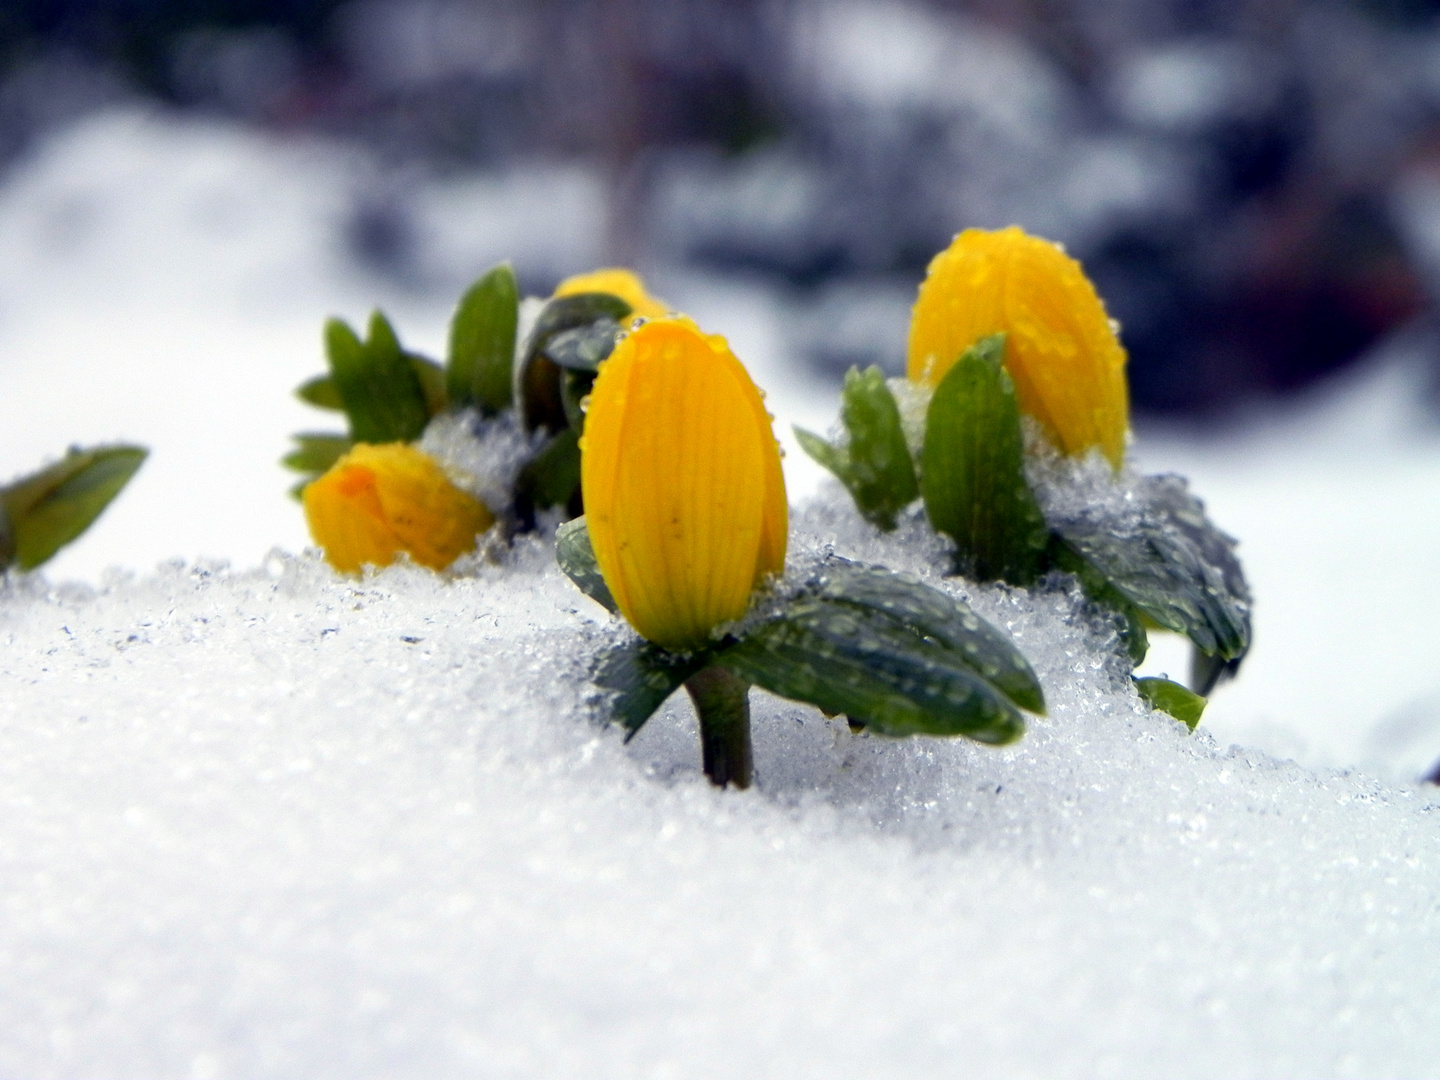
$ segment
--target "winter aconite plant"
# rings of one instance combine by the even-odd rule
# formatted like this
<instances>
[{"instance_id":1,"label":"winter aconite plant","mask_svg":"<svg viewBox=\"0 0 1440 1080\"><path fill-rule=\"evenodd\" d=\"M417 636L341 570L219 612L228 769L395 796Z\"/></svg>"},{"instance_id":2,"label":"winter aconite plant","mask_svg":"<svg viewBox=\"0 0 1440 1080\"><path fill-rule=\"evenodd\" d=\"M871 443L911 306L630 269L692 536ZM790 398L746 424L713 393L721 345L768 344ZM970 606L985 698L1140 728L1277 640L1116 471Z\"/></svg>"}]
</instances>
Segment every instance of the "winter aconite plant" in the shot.
<instances>
[{"instance_id":1,"label":"winter aconite plant","mask_svg":"<svg viewBox=\"0 0 1440 1080\"><path fill-rule=\"evenodd\" d=\"M31 570L47 562L59 549L82 535L130 480L148 455L144 448L128 445L115 445L84 449L72 447L60 461L0 488L0 572L13 568Z\"/></svg>"},{"instance_id":2,"label":"winter aconite plant","mask_svg":"<svg viewBox=\"0 0 1440 1080\"><path fill-rule=\"evenodd\" d=\"M946 594L888 570L832 559L784 581L788 513L779 453L761 395L722 337L705 334L686 317L638 321L599 369L583 420L581 475L586 516L561 527L556 550L561 567L585 593L625 618L640 636L602 657L595 674L607 716L633 733L683 684L699 718L704 772L718 785L749 786L752 771L748 695L751 685L846 716L853 725L889 735L963 735L995 745L1017 739L1024 729L1021 710L1044 713L1043 693L1029 664L1007 637Z\"/></svg>"},{"instance_id":3,"label":"winter aconite plant","mask_svg":"<svg viewBox=\"0 0 1440 1080\"><path fill-rule=\"evenodd\" d=\"M302 384L297 394L310 405L343 413L349 425L345 433L302 433L284 464L306 475L294 491L302 500L310 532L333 566L345 573L389 564L402 554L439 571L476 547L479 536L494 528L510 533L534 527L536 512L556 507L563 517L581 513L579 448L580 403L628 317L664 313L664 305L648 295L641 280L629 270L607 269L566 280L549 301L521 301L513 272L507 263L484 274L462 297L451 321L447 356L443 365L403 347L386 316L375 311L363 338L340 319L327 322L324 337L330 372Z\"/></svg>"},{"instance_id":4,"label":"winter aconite plant","mask_svg":"<svg viewBox=\"0 0 1440 1080\"><path fill-rule=\"evenodd\" d=\"M1142 697L1195 727L1207 695L1222 677L1234 674L1250 645L1250 595L1231 539L1213 525L1179 476L1135 476L1124 468L1129 415L1124 356L1117 329L1079 264L1055 245L1013 227L995 232L967 230L933 260L915 306L909 340L907 379L888 382L877 368L847 374L842 401L842 436L834 442L797 430L803 448L847 486L861 514L883 530L894 529L897 514L919 496L931 525L954 542L954 572L974 579L1030 588L1052 573L1073 574L1092 601L1114 612L1129 660L1139 664L1148 649L1147 627L1184 633L1194 644L1193 691L1164 679L1136 679Z\"/></svg>"}]
</instances>

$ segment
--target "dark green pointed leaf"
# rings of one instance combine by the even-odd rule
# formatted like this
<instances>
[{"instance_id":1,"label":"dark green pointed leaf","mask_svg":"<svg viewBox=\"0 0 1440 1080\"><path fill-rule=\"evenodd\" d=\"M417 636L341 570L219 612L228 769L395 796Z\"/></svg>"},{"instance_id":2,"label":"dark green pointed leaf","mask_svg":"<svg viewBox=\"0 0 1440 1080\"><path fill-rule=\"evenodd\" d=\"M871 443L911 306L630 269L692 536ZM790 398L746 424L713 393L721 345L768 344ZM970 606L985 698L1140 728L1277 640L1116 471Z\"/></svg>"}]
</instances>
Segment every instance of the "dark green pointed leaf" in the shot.
<instances>
[{"instance_id":1,"label":"dark green pointed leaf","mask_svg":"<svg viewBox=\"0 0 1440 1080\"><path fill-rule=\"evenodd\" d=\"M1199 501L1189 494L1184 480L1174 476L1146 477L1135 487L1134 513L1121 523L1101 509L1083 508L1072 517L1051 522L1059 539L1107 580L1130 603L1161 626L1188 636L1200 651L1227 661L1242 659L1250 643L1250 596L1231 539L1209 522Z\"/></svg>"},{"instance_id":2,"label":"dark green pointed leaf","mask_svg":"<svg viewBox=\"0 0 1440 1080\"><path fill-rule=\"evenodd\" d=\"M1148 653L1149 641L1144 614L1112 585L1109 580L1075 551L1057 537L1052 537L1050 560L1055 569L1075 575L1082 589L1090 600L1114 612L1118 620L1118 631L1122 645L1134 665L1141 664Z\"/></svg>"},{"instance_id":3,"label":"dark green pointed leaf","mask_svg":"<svg viewBox=\"0 0 1440 1080\"><path fill-rule=\"evenodd\" d=\"M1164 712L1187 725L1192 732L1197 727L1207 703L1205 698L1193 692L1180 684L1167 679L1155 677L1139 677L1132 679L1141 697L1151 709Z\"/></svg>"},{"instance_id":4,"label":"dark green pointed leaf","mask_svg":"<svg viewBox=\"0 0 1440 1080\"><path fill-rule=\"evenodd\" d=\"M751 630L736 644L717 654L715 661L752 683L783 697L808 702L831 714L841 713L884 735L905 736L919 734L967 736L991 744L1009 743L1023 735L1024 721L1014 705L951 650L926 640L885 613L814 597L794 601L783 613Z\"/></svg>"},{"instance_id":5,"label":"dark green pointed leaf","mask_svg":"<svg viewBox=\"0 0 1440 1080\"><path fill-rule=\"evenodd\" d=\"M965 603L912 577L880 567L865 566L836 558L826 563L808 586L810 594L832 601L881 612L919 636L948 649L1022 708L1044 716L1046 710L1042 688L1030 664L1007 635L974 613Z\"/></svg>"},{"instance_id":6,"label":"dark green pointed leaf","mask_svg":"<svg viewBox=\"0 0 1440 1080\"><path fill-rule=\"evenodd\" d=\"M622 322L631 312L629 305L618 297L604 293L583 293L552 299L542 310L526 343L520 376L521 410L527 430L532 431L545 428L555 433L563 430L567 424L560 386L563 368L544 353L555 335L598 322Z\"/></svg>"},{"instance_id":7,"label":"dark green pointed leaf","mask_svg":"<svg viewBox=\"0 0 1440 1080\"><path fill-rule=\"evenodd\" d=\"M561 570L581 591L611 612L616 613L618 608L599 568L588 533L585 518L581 516L564 523L558 528L556 536L556 559Z\"/></svg>"},{"instance_id":8,"label":"dark green pointed leaf","mask_svg":"<svg viewBox=\"0 0 1440 1080\"><path fill-rule=\"evenodd\" d=\"M332 374L350 423L351 435L356 442L379 443L416 440L422 434L430 415L421 381L399 344L388 321L377 311L372 315L369 340L362 343L345 323L335 318L327 321L325 333L327 352Z\"/></svg>"},{"instance_id":9,"label":"dark green pointed leaf","mask_svg":"<svg viewBox=\"0 0 1440 1080\"><path fill-rule=\"evenodd\" d=\"M0 500L9 523L14 563L22 569L31 569L44 563L62 547L80 536L123 488L144 461L148 452L141 447L120 445L83 450L73 447L61 461L0 490Z\"/></svg>"},{"instance_id":10,"label":"dark green pointed leaf","mask_svg":"<svg viewBox=\"0 0 1440 1080\"><path fill-rule=\"evenodd\" d=\"M852 367L846 375L842 398L841 420L849 436L845 446L833 446L815 434L795 428L798 441L807 454L838 477L850 493L863 517L885 531L893 530L897 513L919 496L919 488L909 450L904 437L899 410L881 369L873 366L863 371Z\"/></svg>"},{"instance_id":11,"label":"dark green pointed leaf","mask_svg":"<svg viewBox=\"0 0 1440 1080\"><path fill-rule=\"evenodd\" d=\"M602 317L591 323L559 332L550 337L542 349L542 354L560 367L578 371L595 372L601 362L609 356L621 331L620 323L607 317Z\"/></svg>"},{"instance_id":12,"label":"dark green pointed leaf","mask_svg":"<svg viewBox=\"0 0 1440 1080\"><path fill-rule=\"evenodd\" d=\"M445 370L436 362L426 357L412 353L406 353L406 358L410 363L420 384L425 403L428 418L433 418L448 409L449 401Z\"/></svg>"},{"instance_id":13,"label":"dark green pointed leaf","mask_svg":"<svg viewBox=\"0 0 1440 1080\"><path fill-rule=\"evenodd\" d=\"M708 665L710 659L707 653L681 654L669 652L639 638L610 650L599 660L593 680L606 693L603 700L604 717L627 730L627 739L635 734L643 725L687 679Z\"/></svg>"},{"instance_id":14,"label":"dark green pointed leaf","mask_svg":"<svg viewBox=\"0 0 1440 1080\"><path fill-rule=\"evenodd\" d=\"M567 505L580 486L580 455L578 445L578 433L572 428L566 428L551 439L520 473L518 488L529 497L536 508Z\"/></svg>"},{"instance_id":15,"label":"dark green pointed leaf","mask_svg":"<svg viewBox=\"0 0 1440 1080\"><path fill-rule=\"evenodd\" d=\"M333 378L328 374L314 377L300 386L295 392L300 399L317 408L335 411L343 411L344 406Z\"/></svg>"},{"instance_id":16,"label":"dark green pointed leaf","mask_svg":"<svg viewBox=\"0 0 1440 1080\"><path fill-rule=\"evenodd\" d=\"M446 379L450 400L458 406L475 404L487 415L494 415L511 406L513 395L512 379L515 353L519 299L518 287L510 263L502 263L485 274L463 296L452 319Z\"/></svg>"},{"instance_id":17,"label":"dark green pointed leaf","mask_svg":"<svg viewBox=\"0 0 1440 1080\"><path fill-rule=\"evenodd\" d=\"M1003 367L1004 334L985 337L965 352L937 386L927 412L927 431L922 456L921 489L932 526L956 540L956 571L980 581L1000 580L1019 585L1030 585L1041 572L1048 534L1043 517L1024 474L1022 436L1013 382Z\"/></svg>"},{"instance_id":18,"label":"dark green pointed leaf","mask_svg":"<svg viewBox=\"0 0 1440 1080\"><path fill-rule=\"evenodd\" d=\"M353 442L348 436L325 433L301 433L292 437L299 447L282 458L282 464L295 471L314 474L322 474L330 469L336 461L351 449Z\"/></svg>"}]
</instances>

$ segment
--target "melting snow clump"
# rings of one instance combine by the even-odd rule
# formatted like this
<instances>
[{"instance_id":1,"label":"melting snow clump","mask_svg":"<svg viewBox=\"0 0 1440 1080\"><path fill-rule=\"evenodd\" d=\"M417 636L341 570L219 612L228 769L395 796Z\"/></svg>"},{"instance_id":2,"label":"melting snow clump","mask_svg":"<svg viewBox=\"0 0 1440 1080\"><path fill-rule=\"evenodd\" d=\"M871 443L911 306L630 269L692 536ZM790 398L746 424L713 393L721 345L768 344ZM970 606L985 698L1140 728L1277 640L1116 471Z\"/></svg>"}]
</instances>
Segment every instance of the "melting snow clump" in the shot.
<instances>
[{"instance_id":1,"label":"melting snow clump","mask_svg":"<svg viewBox=\"0 0 1440 1080\"><path fill-rule=\"evenodd\" d=\"M1027 1076L1359 1076L1432 1074L1440 1057L1440 799L1434 790L1305 768L1217 742L1143 706L1114 657L1114 626L1061 582L1033 593L942 578L948 555L914 510L889 537L864 524L836 485L795 513L795 566L832 553L909 572L962 598L1016 640L1042 680L1050 711L1014 746L859 736L812 708L754 693L757 787L719 792L703 780L690 705L680 693L628 744L590 719L592 657L627 631L557 571L549 541L525 537L447 578L406 564L345 581L314 556L275 554L254 570L173 563L146 577L112 576L95 589L14 576L0 584L0 891L1 1075L236 1077Z\"/></svg>"}]
</instances>

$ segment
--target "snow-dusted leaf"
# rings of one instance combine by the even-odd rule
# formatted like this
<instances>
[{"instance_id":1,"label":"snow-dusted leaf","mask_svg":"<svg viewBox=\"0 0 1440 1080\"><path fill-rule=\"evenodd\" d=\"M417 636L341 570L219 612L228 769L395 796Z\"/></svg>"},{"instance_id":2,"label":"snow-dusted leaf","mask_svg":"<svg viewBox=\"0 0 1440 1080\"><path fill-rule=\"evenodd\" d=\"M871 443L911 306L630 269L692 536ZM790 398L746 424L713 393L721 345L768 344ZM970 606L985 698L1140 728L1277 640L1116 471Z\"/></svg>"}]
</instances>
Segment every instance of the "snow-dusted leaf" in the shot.
<instances>
[{"instance_id":1,"label":"snow-dusted leaf","mask_svg":"<svg viewBox=\"0 0 1440 1080\"><path fill-rule=\"evenodd\" d=\"M369 340L361 342L350 327L338 319L328 320L325 329L326 348L332 375L350 423L350 434L358 442L383 443L418 439L423 432L430 415L421 381L384 316L376 310L371 317Z\"/></svg>"},{"instance_id":2,"label":"snow-dusted leaf","mask_svg":"<svg viewBox=\"0 0 1440 1080\"><path fill-rule=\"evenodd\" d=\"M658 708L690 677L708 665L710 659L706 653L686 654L671 653L639 638L613 649L601 657L596 668L593 680L606 693L603 699L604 717L627 730L627 739L635 734Z\"/></svg>"},{"instance_id":3,"label":"snow-dusted leaf","mask_svg":"<svg viewBox=\"0 0 1440 1080\"><path fill-rule=\"evenodd\" d=\"M956 540L956 571L980 581L1000 580L1028 586L1041 572L1048 537L1044 519L1024 473L1023 441L1013 381L1003 367L1004 334L997 334L980 340L963 354L937 386L928 408L926 434L922 455L921 489L932 526Z\"/></svg>"},{"instance_id":4,"label":"snow-dusted leaf","mask_svg":"<svg viewBox=\"0 0 1440 1080\"><path fill-rule=\"evenodd\" d=\"M843 713L877 732L889 735L964 735L991 744L1009 743L1023 735L1024 721L1016 707L951 649L926 639L882 610L807 596L790 604L781 614L757 626L734 645L718 653L713 660L751 682L780 696L811 703L832 714Z\"/></svg>"},{"instance_id":5,"label":"snow-dusted leaf","mask_svg":"<svg viewBox=\"0 0 1440 1080\"><path fill-rule=\"evenodd\" d=\"M618 323L631 313L629 305L621 298L605 293L580 293L550 300L541 311L526 343L520 373L521 411L527 430L533 431L543 427L555 433L563 430L568 424L561 393L560 382L564 368L545 353L556 335L597 322Z\"/></svg>"},{"instance_id":6,"label":"snow-dusted leaf","mask_svg":"<svg viewBox=\"0 0 1440 1080\"><path fill-rule=\"evenodd\" d=\"M922 638L951 650L959 659L1007 695L1018 707L1043 715L1046 711L1042 687L1027 659L1004 633L974 613L965 603L910 576L879 567L867 566L833 558L816 574L809 587L812 594L830 601L881 612Z\"/></svg>"},{"instance_id":7,"label":"snow-dusted leaf","mask_svg":"<svg viewBox=\"0 0 1440 1080\"><path fill-rule=\"evenodd\" d=\"M541 350L544 356L560 367L573 370L594 372L598 369L599 363L609 356L622 329L617 321L605 315L590 323L558 332L549 338Z\"/></svg>"},{"instance_id":8,"label":"snow-dusted leaf","mask_svg":"<svg viewBox=\"0 0 1440 1080\"><path fill-rule=\"evenodd\" d=\"M1171 680L1157 677L1141 677L1132 679L1141 697L1150 708L1164 712L1187 725L1193 731L1199 723L1207 702L1204 697Z\"/></svg>"},{"instance_id":9,"label":"snow-dusted leaf","mask_svg":"<svg viewBox=\"0 0 1440 1080\"><path fill-rule=\"evenodd\" d=\"M512 379L518 319L519 296L517 283L511 265L507 262L494 267L474 283L459 302L450 325L448 362L445 371L449 399L458 406L475 404L487 415L495 415L512 404Z\"/></svg>"},{"instance_id":10,"label":"snow-dusted leaf","mask_svg":"<svg viewBox=\"0 0 1440 1080\"><path fill-rule=\"evenodd\" d=\"M1117 590L1106 577L1071 548L1057 537L1052 539L1050 550L1051 565L1055 569L1075 575L1082 589L1090 600L1114 612L1118 621L1117 629L1122 643L1133 664L1137 665L1143 662L1149 650L1148 632L1139 609Z\"/></svg>"},{"instance_id":11,"label":"snow-dusted leaf","mask_svg":"<svg viewBox=\"0 0 1440 1080\"><path fill-rule=\"evenodd\" d=\"M1235 541L1215 527L1205 515L1202 503L1188 492L1184 479L1173 476L1146 477L1136 488L1136 511L1123 521L1085 507L1051 525L1062 544L1102 575L1126 600L1163 627L1187 635L1201 652L1232 662L1243 657L1250 644L1250 595L1238 560L1234 554Z\"/></svg>"},{"instance_id":12,"label":"snow-dusted leaf","mask_svg":"<svg viewBox=\"0 0 1440 1080\"><path fill-rule=\"evenodd\" d=\"M873 366L862 372L853 366L846 375L842 398L841 419L849 438L844 446L832 445L818 435L795 427L796 437L807 454L832 473L846 486L862 515L885 532L894 529L896 514L919 496L919 486L903 432L899 410L880 368Z\"/></svg>"},{"instance_id":13,"label":"snow-dusted leaf","mask_svg":"<svg viewBox=\"0 0 1440 1080\"><path fill-rule=\"evenodd\" d=\"M22 569L31 569L44 563L62 547L80 536L120 492L147 457L148 451L138 446L118 445L84 450L72 448L61 461L0 489L0 505L8 522L8 542L0 536L0 556L7 547L11 550L10 561Z\"/></svg>"},{"instance_id":14,"label":"snow-dusted leaf","mask_svg":"<svg viewBox=\"0 0 1440 1080\"><path fill-rule=\"evenodd\" d=\"M556 559L561 570L582 592L613 613L619 610L599 568L588 533L585 517L581 516L559 526L556 535Z\"/></svg>"}]
</instances>

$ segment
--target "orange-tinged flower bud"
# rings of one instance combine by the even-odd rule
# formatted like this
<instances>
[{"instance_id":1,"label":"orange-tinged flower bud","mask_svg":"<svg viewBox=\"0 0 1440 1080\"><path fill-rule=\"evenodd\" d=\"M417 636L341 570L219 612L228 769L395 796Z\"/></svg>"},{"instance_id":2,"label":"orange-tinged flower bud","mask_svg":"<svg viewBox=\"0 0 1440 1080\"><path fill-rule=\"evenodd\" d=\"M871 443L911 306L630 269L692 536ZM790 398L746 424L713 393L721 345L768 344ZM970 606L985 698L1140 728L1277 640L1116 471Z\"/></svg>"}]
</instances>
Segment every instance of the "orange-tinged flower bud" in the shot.
<instances>
[{"instance_id":1,"label":"orange-tinged flower bud","mask_svg":"<svg viewBox=\"0 0 1440 1080\"><path fill-rule=\"evenodd\" d=\"M1125 375L1126 354L1098 295L1080 265L1055 244L1012 227L993 232L975 229L965 230L931 262L913 311L908 348L908 376L935 387L963 352L983 336L1006 332L1005 365L1014 382L1020 409L1040 421L1063 452L1078 455L1098 446L1117 470L1122 462L1128 425L1128 390Z\"/></svg>"},{"instance_id":2,"label":"orange-tinged flower bud","mask_svg":"<svg viewBox=\"0 0 1440 1080\"><path fill-rule=\"evenodd\" d=\"M649 295L640 276L629 269L621 268L605 268L564 279L553 294L557 297L589 292L602 292L618 296L631 306L633 315L656 319L669 313L669 306Z\"/></svg>"},{"instance_id":3,"label":"orange-tinged flower bud","mask_svg":"<svg viewBox=\"0 0 1440 1080\"><path fill-rule=\"evenodd\" d=\"M478 535L494 524L494 517L485 505L455 486L431 456L407 443L359 444L303 490L303 505L312 537L322 547L329 562L342 572L357 573L363 565L388 566L403 550L416 561L434 569L444 569L460 555L473 550Z\"/></svg>"},{"instance_id":4,"label":"orange-tinged flower bud","mask_svg":"<svg viewBox=\"0 0 1440 1080\"><path fill-rule=\"evenodd\" d=\"M789 514L778 448L760 393L722 337L704 334L686 317L670 317L649 321L623 338L601 367L590 397L582 446L582 484L588 529L599 568L620 610L641 635L664 647L685 651L704 645L717 625L743 616L752 591L765 575L783 570Z\"/></svg>"}]
</instances>

